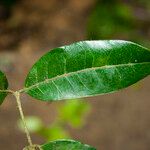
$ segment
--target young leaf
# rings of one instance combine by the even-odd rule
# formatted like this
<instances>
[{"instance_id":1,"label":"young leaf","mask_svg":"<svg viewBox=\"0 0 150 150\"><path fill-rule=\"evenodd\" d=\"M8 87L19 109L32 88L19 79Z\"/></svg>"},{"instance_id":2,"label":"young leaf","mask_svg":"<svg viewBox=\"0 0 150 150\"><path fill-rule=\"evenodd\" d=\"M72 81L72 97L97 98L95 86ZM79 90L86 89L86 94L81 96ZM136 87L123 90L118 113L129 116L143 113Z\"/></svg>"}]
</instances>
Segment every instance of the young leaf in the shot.
<instances>
[{"instance_id":1,"label":"young leaf","mask_svg":"<svg viewBox=\"0 0 150 150\"><path fill-rule=\"evenodd\" d=\"M146 48L134 43L126 41L116 40L111 40L105 41L86 41L80 42L54 49L43 56L33 67L30 71L26 79L25 85L25 89L22 90L22 92L26 92L33 97L41 100L48 101L76 98L85 97L114 92L127 87L133 84L142 79L150 74L150 51Z\"/></svg>"},{"instance_id":2,"label":"young leaf","mask_svg":"<svg viewBox=\"0 0 150 150\"><path fill-rule=\"evenodd\" d=\"M7 95L7 92L4 92L4 90L7 90L8 86L8 82L6 77L3 72L0 71L0 105L1 105Z\"/></svg>"},{"instance_id":3,"label":"young leaf","mask_svg":"<svg viewBox=\"0 0 150 150\"><path fill-rule=\"evenodd\" d=\"M50 142L46 144L45 144L42 146L41 147L42 150L96 150L96 149L90 146L86 145L83 144L77 141L69 140L58 140Z\"/></svg>"},{"instance_id":4,"label":"young leaf","mask_svg":"<svg viewBox=\"0 0 150 150\"><path fill-rule=\"evenodd\" d=\"M60 121L68 124L72 127L75 128L81 128L85 123L86 117L87 115L90 111L90 104L89 104L82 99L79 100L81 101L77 101L77 99L72 99L74 100L67 101L66 100L64 104L59 107L58 108L58 117Z\"/></svg>"}]
</instances>

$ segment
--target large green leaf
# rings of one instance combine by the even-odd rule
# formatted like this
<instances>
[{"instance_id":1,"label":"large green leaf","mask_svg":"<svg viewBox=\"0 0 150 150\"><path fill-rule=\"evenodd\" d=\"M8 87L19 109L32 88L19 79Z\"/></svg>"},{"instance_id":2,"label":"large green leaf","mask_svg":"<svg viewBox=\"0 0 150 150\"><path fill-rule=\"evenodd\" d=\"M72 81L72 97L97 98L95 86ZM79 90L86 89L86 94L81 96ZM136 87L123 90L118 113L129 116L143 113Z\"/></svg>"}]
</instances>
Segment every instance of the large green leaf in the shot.
<instances>
[{"instance_id":1,"label":"large green leaf","mask_svg":"<svg viewBox=\"0 0 150 150\"><path fill-rule=\"evenodd\" d=\"M5 74L0 71L0 105L1 105L7 95L7 94L8 93L3 91L6 90L8 87L8 82L6 76L4 75Z\"/></svg>"},{"instance_id":2,"label":"large green leaf","mask_svg":"<svg viewBox=\"0 0 150 150\"><path fill-rule=\"evenodd\" d=\"M127 87L142 79L150 74L150 51L146 48L131 42L118 40L111 40L105 41L86 41L80 42L54 49L43 56L33 67L30 71L26 79L25 87L22 91L26 92L33 97L42 100L48 101L65 99L85 97L108 93L114 92Z\"/></svg>"},{"instance_id":3,"label":"large green leaf","mask_svg":"<svg viewBox=\"0 0 150 150\"><path fill-rule=\"evenodd\" d=\"M90 146L86 145L83 144L77 141L69 140L58 140L50 142L46 144L45 144L42 146L41 147L42 150L96 150L96 149Z\"/></svg>"}]
</instances>

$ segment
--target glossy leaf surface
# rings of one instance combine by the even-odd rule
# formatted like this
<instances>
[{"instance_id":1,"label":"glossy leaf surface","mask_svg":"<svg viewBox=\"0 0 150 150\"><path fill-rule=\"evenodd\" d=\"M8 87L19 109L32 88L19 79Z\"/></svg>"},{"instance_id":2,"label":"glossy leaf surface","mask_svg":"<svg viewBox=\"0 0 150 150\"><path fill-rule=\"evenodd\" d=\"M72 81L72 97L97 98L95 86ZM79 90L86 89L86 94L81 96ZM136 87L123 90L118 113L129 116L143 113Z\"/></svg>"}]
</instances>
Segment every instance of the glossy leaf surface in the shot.
<instances>
[{"instance_id":1,"label":"glossy leaf surface","mask_svg":"<svg viewBox=\"0 0 150 150\"><path fill-rule=\"evenodd\" d=\"M3 75L5 74L0 71L0 105L1 105L7 95L7 92L3 92L4 89L5 91L8 87L8 82L5 75Z\"/></svg>"},{"instance_id":2,"label":"glossy leaf surface","mask_svg":"<svg viewBox=\"0 0 150 150\"><path fill-rule=\"evenodd\" d=\"M54 49L49 52L42 57L37 61L30 71L26 79L24 92L26 92L33 97L42 100L48 101L66 99L85 97L92 96L114 92L127 87L133 84L142 79L150 74L150 51L146 48L131 42L118 40L111 40L105 41L86 41L80 42Z\"/></svg>"},{"instance_id":3,"label":"glossy leaf surface","mask_svg":"<svg viewBox=\"0 0 150 150\"><path fill-rule=\"evenodd\" d=\"M53 141L46 144L42 146L41 147L42 150L96 150L96 149L92 147L81 143L77 141L69 140L55 140L57 141Z\"/></svg>"}]
</instances>

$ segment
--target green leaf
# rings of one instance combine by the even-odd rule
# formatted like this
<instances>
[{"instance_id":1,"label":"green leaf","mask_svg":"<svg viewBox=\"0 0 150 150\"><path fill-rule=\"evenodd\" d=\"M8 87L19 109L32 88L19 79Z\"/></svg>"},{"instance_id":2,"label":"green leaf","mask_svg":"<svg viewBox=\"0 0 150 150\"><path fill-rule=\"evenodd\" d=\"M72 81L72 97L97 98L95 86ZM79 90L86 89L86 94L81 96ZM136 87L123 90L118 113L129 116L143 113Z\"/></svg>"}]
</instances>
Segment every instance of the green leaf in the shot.
<instances>
[{"instance_id":1,"label":"green leaf","mask_svg":"<svg viewBox=\"0 0 150 150\"><path fill-rule=\"evenodd\" d=\"M59 107L57 111L58 111L58 117L62 123L63 122L66 123L75 128L79 128L83 126L85 123L85 119L90 110L90 104L88 103L84 103L86 102L82 99L79 100L81 101L77 101L77 99L72 99L74 100L67 101L66 100L64 104Z\"/></svg>"},{"instance_id":2,"label":"green leaf","mask_svg":"<svg viewBox=\"0 0 150 150\"><path fill-rule=\"evenodd\" d=\"M6 77L3 72L0 71L0 106L2 104L4 100L7 95L7 92L4 92L4 90L7 90L8 86L8 82Z\"/></svg>"},{"instance_id":3,"label":"green leaf","mask_svg":"<svg viewBox=\"0 0 150 150\"><path fill-rule=\"evenodd\" d=\"M42 146L41 147L42 150L96 150L96 149L90 146L86 145L83 144L77 141L69 140L58 140L50 142L46 144L45 144Z\"/></svg>"},{"instance_id":4,"label":"green leaf","mask_svg":"<svg viewBox=\"0 0 150 150\"><path fill-rule=\"evenodd\" d=\"M146 48L134 43L126 41L116 40L111 40L105 41L86 41L80 42L54 49L43 56L33 67L30 71L26 79L25 85L25 89L22 90L22 92L26 92L33 97L41 100L48 101L76 98L92 96L114 92L127 87L133 84L142 79L150 74L150 51Z\"/></svg>"},{"instance_id":5,"label":"green leaf","mask_svg":"<svg viewBox=\"0 0 150 150\"><path fill-rule=\"evenodd\" d=\"M63 138L68 139L70 138L69 134L65 129L65 128L60 126L56 124L53 124L53 125L47 128L46 127L42 129L39 133L42 137L43 137L48 141L59 139L65 139Z\"/></svg>"},{"instance_id":6,"label":"green leaf","mask_svg":"<svg viewBox=\"0 0 150 150\"><path fill-rule=\"evenodd\" d=\"M110 0L107 2L97 1L94 8L90 15L88 19L87 28L87 35L89 39L94 39L94 40L98 39L102 39L116 37L119 35L123 37L128 37L134 39L134 40L137 39L137 36L133 36L133 32L135 35L137 31L137 27L134 23L135 18L132 11L132 8L128 5L124 3L116 1L110 2ZM108 9L112 12L113 13L109 13Z\"/></svg>"}]
</instances>

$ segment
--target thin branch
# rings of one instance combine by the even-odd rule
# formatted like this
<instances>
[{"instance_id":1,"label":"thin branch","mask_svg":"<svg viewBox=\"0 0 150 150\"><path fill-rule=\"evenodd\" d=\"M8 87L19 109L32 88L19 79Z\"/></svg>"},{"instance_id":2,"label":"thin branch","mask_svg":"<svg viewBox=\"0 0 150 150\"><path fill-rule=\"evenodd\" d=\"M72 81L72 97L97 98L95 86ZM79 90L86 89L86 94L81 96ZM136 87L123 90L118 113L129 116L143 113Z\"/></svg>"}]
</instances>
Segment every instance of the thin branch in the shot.
<instances>
[{"instance_id":1,"label":"thin branch","mask_svg":"<svg viewBox=\"0 0 150 150\"><path fill-rule=\"evenodd\" d=\"M4 93L9 93L13 94L15 92L11 90L0 90L0 92L4 92L2 93L6 92Z\"/></svg>"},{"instance_id":2,"label":"thin branch","mask_svg":"<svg viewBox=\"0 0 150 150\"><path fill-rule=\"evenodd\" d=\"M24 127L27 139L30 147L33 147L32 141L30 135L29 131L27 127L24 115L21 103L20 98L20 94L17 90L16 92L13 92L13 93L16 98L17 105L19 110L20 116L22 120Z\"/></svg>"}]
</instances>

